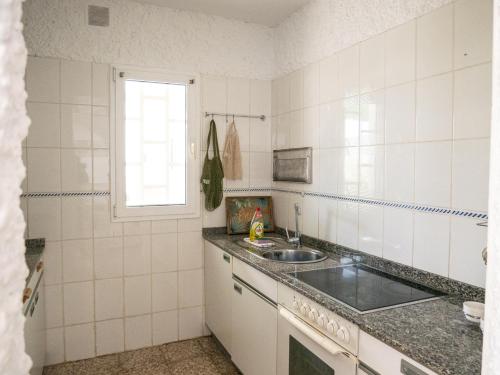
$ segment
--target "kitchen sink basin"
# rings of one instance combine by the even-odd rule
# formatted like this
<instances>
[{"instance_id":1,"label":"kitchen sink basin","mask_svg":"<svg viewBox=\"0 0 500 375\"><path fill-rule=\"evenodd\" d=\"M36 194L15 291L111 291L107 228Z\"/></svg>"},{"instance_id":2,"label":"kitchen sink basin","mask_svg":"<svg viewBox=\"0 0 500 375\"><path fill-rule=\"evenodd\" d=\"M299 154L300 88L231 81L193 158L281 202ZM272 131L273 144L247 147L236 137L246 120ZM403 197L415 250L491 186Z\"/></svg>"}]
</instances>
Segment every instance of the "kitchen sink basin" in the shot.
<instances>
[{"instance_id":1,"label":"kitchen sink basin","mask_svg":"<svg viewBox=\"0 0 500 375\"><path fill-rule=\"evenodd\" d=\"M324 260L328 257L324 253L318 250L308 249L303 249L299 248L297 249L284 249L268 250L262 253L262 258L278 262L287 263L310 263L319 262Z\"/></svg>"}]
</instances>

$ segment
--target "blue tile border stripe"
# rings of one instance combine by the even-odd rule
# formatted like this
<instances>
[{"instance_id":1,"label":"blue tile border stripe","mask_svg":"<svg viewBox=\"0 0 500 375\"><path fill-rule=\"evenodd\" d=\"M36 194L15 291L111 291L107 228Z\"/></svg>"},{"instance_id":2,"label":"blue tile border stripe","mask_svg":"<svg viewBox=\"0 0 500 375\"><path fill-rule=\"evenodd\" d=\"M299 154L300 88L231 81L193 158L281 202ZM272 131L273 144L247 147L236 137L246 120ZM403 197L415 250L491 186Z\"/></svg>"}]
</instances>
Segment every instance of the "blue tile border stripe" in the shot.
<instances>
[{"instance_id":1,"label":"blue tile border stripe","mask_svg":"<svg viewBox=\"0 0 500 375\"><path fill-rule=\"evenodd\" d=\"M110 196L110 192L104 191L98 191L94 192L39 192L23 193L20 198L37 198L60 197L78 197L101 196ZM270 192L272 189L269 187L256 187L254 188L225 188L223 193L253 192Z\"/></svg>"},{"instance_id":2,"label":"blue tile border stripe","mask_svg":"<svg viewBox=\"0 0 500 375\"><path fill-rule=\"evenodd\" d=\"M224 188L224 193L228 193L245 192L268 192L272 191L272 188L268 187L257 187L255 188Z\"/></svg>"},{"instance_id":3,"label":"blue tile border stripe","mask_svg":"<svg viewBox=\"0 0 500 375\"><path fill-rule=\"evenodd\" d=\"M396 202L381 200L356 197L327 193L303 191L299 191L290 189L263 187L257 187L253 188L225 188L224 193L262 192L279 192L330 199L347 202L358 203L388 207L407 209L416 211L423 212L473 218L488 220L488 213L482 212L430 206L412 203ZM25 193L20 196L23 198L37 198L60 197L82 197L105 196L110 196L110 192L104 191L97 191L93 192L39 192Z\"/></svg>"},{"instance_id":4,"label":"blue tile border stripe","mask_svg":"<svg viewBox=\"0 0 500 375\"><path fill-rule=\"evenodd\" d=\"M58 197L81 197L104 196L110 196L110 192L102 191L97 191L93 192L37 192L25 193L21 195L21 198L37 198Z\"/></svg>"},{"instance_id":5,"label":"blue tile border stripe","mask_svg":"<svg viewBox=\"0 0 500 375\"><path fill-rule=\"evenodd\" d=\"M355 197L327 193L311 192L305 192L287 189L276 188L272 188L273 191L296 194L336 200L347 202L359 203L389 207L400 208L430 213L443 214L487 220L488 218L488 214L484 212L465 210L460 210L449 208L437 207L418 204L413 203L397 202L388 201Z\"/></svg>"}]
</instances>

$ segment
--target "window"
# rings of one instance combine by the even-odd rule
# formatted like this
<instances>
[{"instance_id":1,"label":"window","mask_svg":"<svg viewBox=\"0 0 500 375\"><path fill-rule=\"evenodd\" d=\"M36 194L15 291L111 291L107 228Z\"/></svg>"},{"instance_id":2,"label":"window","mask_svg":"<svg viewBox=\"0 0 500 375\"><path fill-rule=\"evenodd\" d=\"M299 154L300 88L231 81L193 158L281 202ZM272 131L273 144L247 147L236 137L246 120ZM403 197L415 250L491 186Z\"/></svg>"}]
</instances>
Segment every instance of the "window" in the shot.
<instances>
[{"instance_id":1,"label":"window","mask_svg":"<svg viewBox=\"0 0 500 375\"><path fill-rule=\"evenodd\" d=\"M113 67L112 87L111 168L113 218L117 221L178 217L199 217L199 164L196 159L199 132L197 80L192 76L166 74L162 72L137 70Z\"/></svg>"}]
</instances>

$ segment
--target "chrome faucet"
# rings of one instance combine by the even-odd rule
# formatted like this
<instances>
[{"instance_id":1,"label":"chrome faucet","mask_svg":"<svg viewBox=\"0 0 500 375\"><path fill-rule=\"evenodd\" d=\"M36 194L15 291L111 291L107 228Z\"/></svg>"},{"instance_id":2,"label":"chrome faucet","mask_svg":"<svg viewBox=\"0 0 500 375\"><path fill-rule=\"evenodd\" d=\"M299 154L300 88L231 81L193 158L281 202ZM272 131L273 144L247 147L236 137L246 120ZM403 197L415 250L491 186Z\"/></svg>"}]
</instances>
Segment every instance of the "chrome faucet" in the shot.
<instances>
[{"instance_id":1,"label":"chrome faucet","mask_svg":"<svg viewBox=\"0 0 500 375\"><path fill-rule=\"evenodd\" d=\"M301 245L301 233L299 229L299 217L301 214L300 207L298 203L294 203L295 217L295 235L294 237L290 237L289 233L288 228L284 229L286 230L287 239L288 243L294 244L295 245L299 248Z\"/></svg>"}]
</instances>

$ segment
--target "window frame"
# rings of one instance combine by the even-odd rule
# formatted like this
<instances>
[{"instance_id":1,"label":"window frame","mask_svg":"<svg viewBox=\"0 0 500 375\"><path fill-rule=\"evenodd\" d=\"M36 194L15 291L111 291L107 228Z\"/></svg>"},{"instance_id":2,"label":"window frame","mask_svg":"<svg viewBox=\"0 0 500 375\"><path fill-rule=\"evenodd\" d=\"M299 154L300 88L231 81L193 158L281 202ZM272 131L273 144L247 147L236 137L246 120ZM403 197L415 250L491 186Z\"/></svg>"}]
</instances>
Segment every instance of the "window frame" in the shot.
<instances>
[{"instance_id":1,"label":"window frame","mask_svg":"<svg viewBox=\"0 0 500 375\"><path fill-rule=\"evenodd\" d=\"M178 73L157 69L144 68L114 65L111 69L110 80L110 141L111 217L113 222L172 219L181 218L195 218L200 217L200 192L199 179L200 167L198 157L200 153L199 149L200 129L199 76L195 74ZM186 125L186 205L158 205L126 207L125 190L125 118L125 81L130 79L153 82L177 83L186 85L187 94Z\"/></svg>"}]
</instances>

